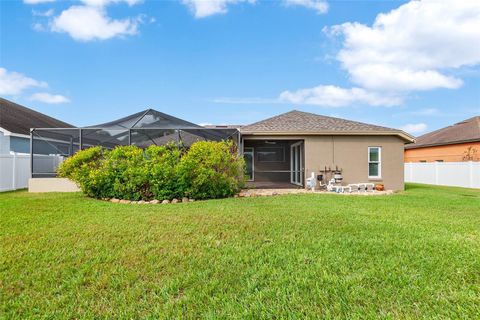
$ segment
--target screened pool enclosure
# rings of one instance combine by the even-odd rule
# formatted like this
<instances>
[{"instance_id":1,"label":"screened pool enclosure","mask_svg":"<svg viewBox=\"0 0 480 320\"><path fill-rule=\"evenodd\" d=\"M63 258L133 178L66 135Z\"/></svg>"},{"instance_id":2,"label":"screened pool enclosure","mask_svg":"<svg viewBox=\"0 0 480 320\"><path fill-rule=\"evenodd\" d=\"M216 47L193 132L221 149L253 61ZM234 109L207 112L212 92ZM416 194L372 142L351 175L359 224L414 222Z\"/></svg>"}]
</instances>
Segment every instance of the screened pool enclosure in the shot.
<instances>
[{"instance_id":1,"label":"screened pool enclosure","mask_svg":"<svg viewBox=\"0 0 480 320\"><path fill-rule=\"evenodd\" d=\"M110 122L93 126L78 128L37 128L31 129L31 134L30 144L32 177L55 177L57 166L66 158L72 155L77 151L94 146L102 146L109 149L113 149L117 146L133 145L143 148L153 145L163 145L173 142L185 147L191 146L196 141L211 141L232 140L239 144L240 135L237 129L225 128L205 128L196 124L174 117L152 109L150 109Z\"/></svg>"}]
</instances>

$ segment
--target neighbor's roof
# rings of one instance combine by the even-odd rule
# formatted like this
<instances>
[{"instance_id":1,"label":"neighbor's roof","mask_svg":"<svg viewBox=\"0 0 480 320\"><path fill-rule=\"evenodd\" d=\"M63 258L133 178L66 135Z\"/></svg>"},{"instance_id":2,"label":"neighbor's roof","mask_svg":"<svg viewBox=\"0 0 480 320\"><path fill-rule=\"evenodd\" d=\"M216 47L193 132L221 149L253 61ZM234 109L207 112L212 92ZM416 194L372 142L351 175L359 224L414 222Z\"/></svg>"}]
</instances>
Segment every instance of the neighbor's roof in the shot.
<instances>
[{"instance_id":1,"label":"neighbor's roof","mask_svg":"<svg viewBox=\"0 0 480 320\"><path fill-rule=\"evenodd\" d=\"M282 114L242 127L241 134L257 134L261 135L278 134L310 135L314 134L329 135L333 134L348 135L397 135L410 142L414 141L413 137L400 130L354 121L331 117L293 110L289 112Z\"/></svg>"},{"instance_id":2,"label":"neighbor's roof","mask_svg":"<svg viewBox=\"0 0 480 320\"><path fill-rule=\"evenodd\" d=\"M18 134L29 135L30 133L30 128L72 128L72 125L48 116L0 97L0 127L10 132Z\"/></svg>"},{"instance_id":3,"label":"neighbor's roof","mask_svg":"<svg viewBox=\"0 0 480 320\"><path fill-rule=\"evenodd\" d=\"M433 146L445 145L463 143L476 141L480 141L480 116L476 116L469 119L467 119L450 126L431 132L416 138L416 143L406 146L406 149L412 149Z\"/></svg>"}]
</instances>

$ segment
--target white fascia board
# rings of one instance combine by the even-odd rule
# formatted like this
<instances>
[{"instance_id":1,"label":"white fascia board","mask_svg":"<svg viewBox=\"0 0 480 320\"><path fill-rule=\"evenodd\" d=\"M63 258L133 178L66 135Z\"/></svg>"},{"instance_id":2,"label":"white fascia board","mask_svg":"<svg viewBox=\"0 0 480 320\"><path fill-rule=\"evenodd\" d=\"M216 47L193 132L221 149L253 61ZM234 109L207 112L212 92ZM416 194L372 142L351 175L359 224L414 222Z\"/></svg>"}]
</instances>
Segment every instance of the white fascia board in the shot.
<instances>
[{"instance_id":1,"label":"white fascia board","mask_svg":"<svg viewBox=\"0 0 480 320\"><path fill-rule=\"evenodd\" d=\"M31 136L22 134L14 133L13 133L1 127L0 128L0 133L1 131L4 135L5 136L11 136L25 138L31 138L29 137Z\"/></svg>"}]
</instances>

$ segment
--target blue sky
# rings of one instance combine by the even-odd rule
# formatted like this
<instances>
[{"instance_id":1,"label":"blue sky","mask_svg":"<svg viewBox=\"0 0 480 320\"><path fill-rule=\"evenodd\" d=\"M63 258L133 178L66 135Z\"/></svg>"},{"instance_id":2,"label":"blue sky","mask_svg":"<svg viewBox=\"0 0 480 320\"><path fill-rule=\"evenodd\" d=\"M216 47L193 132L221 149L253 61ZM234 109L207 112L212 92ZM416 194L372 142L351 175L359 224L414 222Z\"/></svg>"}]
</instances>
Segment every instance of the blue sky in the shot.
<instances>
[{"instance_id":1,"label":"blue sky","mask_svg":"<svg viewBox=\"0 0 480 320\"><path fill-rule=\"evenodd\" d=\"M480 6L477 1L454 2L344 1L299 0L267 1L218 0L214 1L190 0L174 1L99 0L69 1L27 0L0 2L0 96L79 126L106 122L150 107L196 123L245 124L294 109L405 129L415 136L459 121L480 114Z\"/></svg>"}]
</instances>

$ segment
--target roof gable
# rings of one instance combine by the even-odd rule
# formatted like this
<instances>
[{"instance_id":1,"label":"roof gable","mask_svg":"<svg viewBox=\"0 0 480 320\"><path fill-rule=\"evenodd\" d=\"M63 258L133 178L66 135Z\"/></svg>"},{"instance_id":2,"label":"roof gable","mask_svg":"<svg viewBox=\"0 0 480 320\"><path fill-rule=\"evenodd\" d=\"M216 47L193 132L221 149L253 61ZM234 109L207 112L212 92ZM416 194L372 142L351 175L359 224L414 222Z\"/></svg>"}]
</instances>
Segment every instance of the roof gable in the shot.
<instances>
[{"instance_id":1,"label":"roof gable","mask_svg":"<svg viewBox=\"0 0 480 320\"><path fill-rule=\"evenodd\" d=\"M28 135L30 134L30 128L74 128L72 125L41 113L2 98L0 98L0 126L12 133Z\"/></svg>"},{"instance_id":2,"label":"roof gable","mask_svg":"<svg viewBox=\"0 0 480 320\"><path fill-rule=\"evenodd\" d=\"M385 133L383 134L402 135L406 140L410 141L414 139L400 130L354 121L339 118L331 117L295 110L272 117L240 128L243 134L264 134L273 133L296 134L347 134L349 133L354 134Z\"/></svg>"},{"instance_id":3,"label":"roof gable","mask_svg":"<svg viewBox=\"0 0 480 320\"><path fill-rule=\"evenodd\" d=\"M415 144L408 145L406 148L411 149L430 146L444 145L474 141L480 141L480 116L477 116L461 121L453 125L445 127L440 129L423 135L417 138Z\"/></svg>"}]
</instances>

